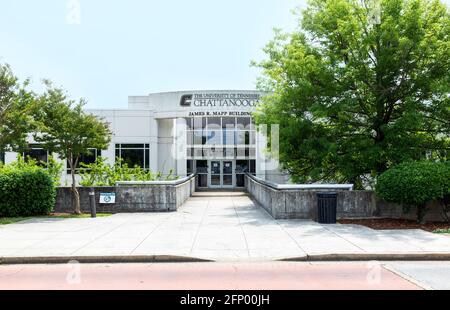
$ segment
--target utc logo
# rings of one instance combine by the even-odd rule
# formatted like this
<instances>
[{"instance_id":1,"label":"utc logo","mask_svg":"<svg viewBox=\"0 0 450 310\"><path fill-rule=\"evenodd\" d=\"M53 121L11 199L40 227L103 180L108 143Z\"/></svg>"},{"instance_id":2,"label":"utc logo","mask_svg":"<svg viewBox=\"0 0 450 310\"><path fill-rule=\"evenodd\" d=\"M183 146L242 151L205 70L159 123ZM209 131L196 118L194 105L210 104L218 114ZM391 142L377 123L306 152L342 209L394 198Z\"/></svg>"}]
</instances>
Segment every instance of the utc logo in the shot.
<instances>
[{"instance_id":1,"label":"utc logo","mask_svg":"<svg viewBox=\"0 0 450 310\"><path fill-rule=\"evenodd\" d=\"M180 105L184 107L190 107L192 103L193 95L183 95L181 98Z\"/></svg>"}]
</instances>

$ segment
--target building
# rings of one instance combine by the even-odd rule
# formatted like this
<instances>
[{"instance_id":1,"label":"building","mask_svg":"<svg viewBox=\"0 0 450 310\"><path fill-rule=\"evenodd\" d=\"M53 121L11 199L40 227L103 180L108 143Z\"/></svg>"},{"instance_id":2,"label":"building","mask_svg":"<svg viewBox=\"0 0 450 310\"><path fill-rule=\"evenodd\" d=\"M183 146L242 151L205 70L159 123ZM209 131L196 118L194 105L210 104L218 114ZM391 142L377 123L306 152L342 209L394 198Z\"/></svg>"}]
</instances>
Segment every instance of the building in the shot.
<instances>
[{"instance_id":1,"label":"building","mask_svg":"<svg viewBox=\"0 0 450 310\"><path fill-rule=\"evenodd\" d=\"M252 115L263 93L256 91L225 91L192 91L156 93L145 96L129 96L128 109L112 109L88 110L88 112L103 118L110 124L114 136L108 150L93 150L91 155L83 156L81 161L85 163L94 162L98 156L106 157L107 162L114 164L116 158L121 158L130 166L137 166L167 175L185 176L194 173L198 174L198 188L238 188L244 186L244 175L247 171L263 179L281 183L286 182L287 176L279 171L277 161L266 156L267 140L264 126L258 131L252 119ZM30 150L23 155L46 162L51 155L40 146L30 141ZM65 176L63 180L64 185L70 184L70 171L65 163ZM17 153L5 153L4 159L7 163L16 159Z\"/></svg>"}]
</instances>

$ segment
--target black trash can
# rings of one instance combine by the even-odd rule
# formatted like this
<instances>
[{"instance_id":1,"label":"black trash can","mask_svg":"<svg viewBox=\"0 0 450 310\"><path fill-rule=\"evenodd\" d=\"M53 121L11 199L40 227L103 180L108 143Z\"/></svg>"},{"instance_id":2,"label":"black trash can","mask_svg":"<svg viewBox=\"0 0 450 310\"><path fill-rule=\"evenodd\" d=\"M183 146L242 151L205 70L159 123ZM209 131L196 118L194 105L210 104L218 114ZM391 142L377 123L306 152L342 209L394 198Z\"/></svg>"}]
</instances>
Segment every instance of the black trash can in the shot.
<instances>
[{"instance_id":1,"label":"black trash can","mask_svg":"<svg viewBox=\"0 0 450 310\"><path fill-rule=\"evenodd\" d=\"M318 207L318 222L321 224L337 224L337 193L317 193Z\"/></svg>"}]
</instances>

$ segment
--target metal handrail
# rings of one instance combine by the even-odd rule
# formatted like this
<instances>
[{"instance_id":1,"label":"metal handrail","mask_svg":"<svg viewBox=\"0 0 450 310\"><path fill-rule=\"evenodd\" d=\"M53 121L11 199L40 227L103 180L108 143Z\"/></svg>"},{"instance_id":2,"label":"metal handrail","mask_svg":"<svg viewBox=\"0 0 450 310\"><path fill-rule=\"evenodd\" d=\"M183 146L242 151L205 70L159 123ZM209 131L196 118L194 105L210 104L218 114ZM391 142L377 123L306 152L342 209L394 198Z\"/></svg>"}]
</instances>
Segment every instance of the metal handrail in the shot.
<instances>
[{"instance_id":1,"label":"metal handrail","mask_svg":"<svg viewBox=\"0 0 450 310\"><path fill-rule=\"evenodd\" d=\"M351 184L279 184L261 179L247 172L246 176L261 184L265 185L276 190L333 190L347 190L352 191L355 185Z\"/></svg>"}]
</instances>

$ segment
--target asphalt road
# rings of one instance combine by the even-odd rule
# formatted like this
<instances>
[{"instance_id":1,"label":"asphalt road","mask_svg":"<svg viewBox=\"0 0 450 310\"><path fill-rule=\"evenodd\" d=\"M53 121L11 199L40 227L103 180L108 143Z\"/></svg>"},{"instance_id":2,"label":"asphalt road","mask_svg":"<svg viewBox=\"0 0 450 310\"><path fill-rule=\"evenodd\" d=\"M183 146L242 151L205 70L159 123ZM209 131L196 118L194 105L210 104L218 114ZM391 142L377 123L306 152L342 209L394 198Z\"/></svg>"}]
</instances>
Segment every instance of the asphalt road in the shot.
<instances>
[{"instance_id":1,"label":"asphalt road","mask_svg":"<svg viewBox=\"0 0 450 310\"><path fill-rule=\"evenodd\" d=\"M401 290L446 289L450 288L450 262L332 262L316 263L294 262L242 263L191 263L127 264L81 264L73 263L62 265L0 265L0 290L20 289L93 290L103 289L146 290L213 290L217 289L226 290L279 290L283 289L290 290L343 290L347 289L366 290Z\"/></svg>"}]
</instances>

